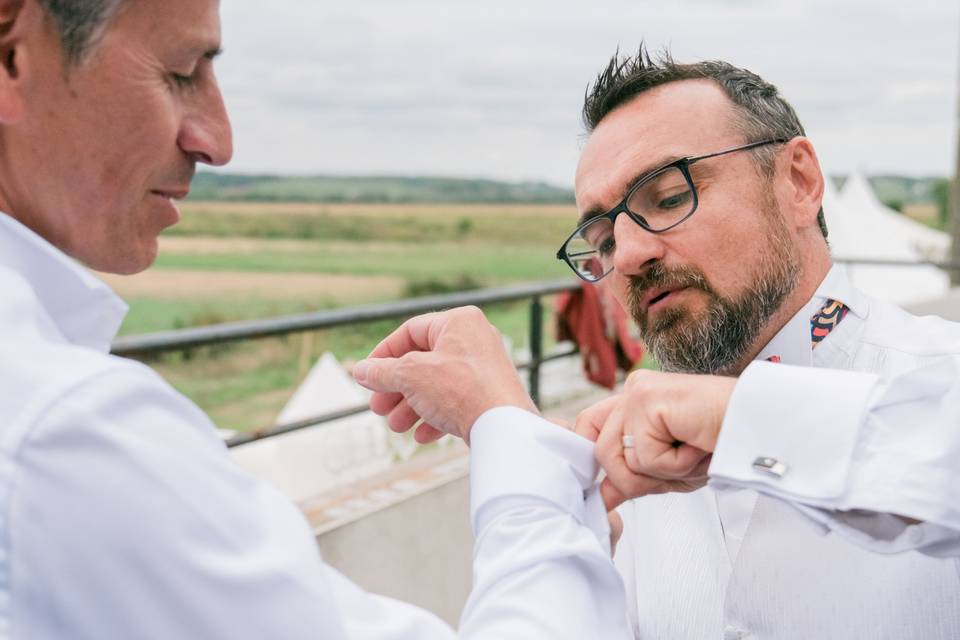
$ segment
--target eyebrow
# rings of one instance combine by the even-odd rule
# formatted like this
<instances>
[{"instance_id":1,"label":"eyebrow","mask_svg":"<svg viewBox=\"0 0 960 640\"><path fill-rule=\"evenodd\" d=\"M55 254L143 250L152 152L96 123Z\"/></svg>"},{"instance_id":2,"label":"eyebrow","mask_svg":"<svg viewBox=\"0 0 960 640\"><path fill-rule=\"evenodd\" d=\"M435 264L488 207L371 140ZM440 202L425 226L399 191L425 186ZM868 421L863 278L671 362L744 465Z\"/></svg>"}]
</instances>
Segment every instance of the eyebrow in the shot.
<instances>
[{"instance_id":1,"label":"eyebrow","mask_svg":"<svg viewBox=\"0 0 960 640\"><path fill-rule=\"evenodd\" d=\"M213 60L222 55L224 51L222 47L218 46L207 50L203 53L203 57L209 60Z\"/></svg>"},{"instance_id":2,"label":"eyebrow","mask_svg":"<svg viewBox=\"0 0 960 640\"><path fill-rule=\"evenodd\" d=\"M662 158L659 162L649 164L635 174L626 184L621 194L620 202L622 202L636 185L652 173L687 156L679 155L672 155ZM577 227L596 217L601 216L610 210L597 207L592 207L585 212L579 219L577 223Z\"/></svg>"}]
</instances>

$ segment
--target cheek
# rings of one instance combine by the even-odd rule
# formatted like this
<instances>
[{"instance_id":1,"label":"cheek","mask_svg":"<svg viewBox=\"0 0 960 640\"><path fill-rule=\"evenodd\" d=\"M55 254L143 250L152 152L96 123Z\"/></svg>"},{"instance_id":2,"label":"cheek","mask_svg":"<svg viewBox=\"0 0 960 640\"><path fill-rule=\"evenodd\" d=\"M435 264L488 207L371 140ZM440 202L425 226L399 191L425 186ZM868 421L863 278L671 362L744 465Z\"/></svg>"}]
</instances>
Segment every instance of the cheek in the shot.
<instances>
[{"instance_id":1,"label":"cheek","mask_svg":"<svg viewBox=\"0 0 960 640\"><path fill-rule=\"evenodd\" d=\"M620 275L617 271L613 271L598 285L604 287L606 292L614 297L624 310L630 313L629 297L630 285L630 281L627 277Z\"/></svg>"}]
</instances>

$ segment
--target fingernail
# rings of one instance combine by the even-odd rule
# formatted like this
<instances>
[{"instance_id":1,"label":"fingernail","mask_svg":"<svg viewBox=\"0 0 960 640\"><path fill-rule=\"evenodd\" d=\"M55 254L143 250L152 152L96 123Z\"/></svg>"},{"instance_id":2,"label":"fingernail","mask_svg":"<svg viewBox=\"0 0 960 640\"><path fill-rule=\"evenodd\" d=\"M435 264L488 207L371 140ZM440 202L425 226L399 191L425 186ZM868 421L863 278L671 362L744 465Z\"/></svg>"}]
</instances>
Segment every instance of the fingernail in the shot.
<instances>
[{"instance_id":1,"label":"fingernail","mask_svg":"<svg viewBox=\"0 0 960 640\"><path fill-rule=\"evenodd\" d=\"M365 360L355 363L352 369L352 374L355 380L361 383L365 382L370 366L369 362Z\"/></svg>"}]
</instances>

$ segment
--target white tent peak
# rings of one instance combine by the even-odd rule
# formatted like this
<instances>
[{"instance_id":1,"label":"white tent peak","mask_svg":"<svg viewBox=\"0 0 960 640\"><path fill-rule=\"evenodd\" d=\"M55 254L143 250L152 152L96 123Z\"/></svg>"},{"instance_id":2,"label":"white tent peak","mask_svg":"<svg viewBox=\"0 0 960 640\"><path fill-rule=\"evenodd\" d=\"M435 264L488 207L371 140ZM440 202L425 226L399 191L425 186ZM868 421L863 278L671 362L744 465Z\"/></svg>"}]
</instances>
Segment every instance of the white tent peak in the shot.
<instances>
[{"instance_id":1,"label":"white tent peak","mask_svg":"<svg viewBox=\"0 0 960 640\"><path fill-rule=\"evenodd\" d=\"M877 196L866 176L859 169L850 175L841 192L841 199L849 210L864 213L867 217L863 220L873 225L879 225L885 230L899 238L898 244L904 248L909 248L912 259L935 260L944 260L949 249L950 239L948 234L928 227L907 217L882 203ZM869 228L862 228L859 232L864 234L867 240L876 233ZM898 255L881 255L875 257L902 257Z\"/></svg>"},{"instance_id":2,"label":"white tent peak","mask_svg":"<svg viewBox=\"0 0 960 640\"><path fill-rule=\"evenodd\" d=\"M277 424L285 424L361 405L368 401L370 393L355 382L332 353L326 352L321 355L297 390L277 417Z\"/></svg>"},{"instance_id":3,"label":"white tent peak","mask_svg":"<svg viewBox=\"0 0 960 640\"><path fill-rule=\"evenodd\" d=\"M402 457L413 448L412 441L388 431L384 419L368 411L311 427L232 448L230 453L239 465L258 476L268 480L294 500L303 500L323 492L349 485L361 478L381 472L390 466L398 455ZM357 384L331 353L323 353L277 418L277 424L286 424L365 404L369 398L369 392Z\"/></svg>"},{"instance_id":4,"label":"white tent peak","mask_svg":"<svg viewBox=\"0 0 960 640\"><path fill-rule=\"evenodd\" d=\"M886 208L876 195L868 179L861 169L858 168L851 173L845 182L841 192L843 200L850 206L865 206L875 208Z\"/></svg>"},{"instance_id":5,"label":"white tent peak","mask_svg":"<svg viewBox=\"0 0 960 640\"><path fill-rule=\"evenodd\" d=\"M879 201L868 180L860 170L850 175L839 194L828 185L825 190L823 203L832 255L836 258L885 259L914 262L926 259L935 259L946 250L948 239L946 235L926 227L885 206ZM943 296L949 288L949 279L944 272L929 266L908 267L904 266L852 265L847 268L848 276L856 286L871 295L898 304L905 304L933 299Z\"/></svg>"}]
</instances>

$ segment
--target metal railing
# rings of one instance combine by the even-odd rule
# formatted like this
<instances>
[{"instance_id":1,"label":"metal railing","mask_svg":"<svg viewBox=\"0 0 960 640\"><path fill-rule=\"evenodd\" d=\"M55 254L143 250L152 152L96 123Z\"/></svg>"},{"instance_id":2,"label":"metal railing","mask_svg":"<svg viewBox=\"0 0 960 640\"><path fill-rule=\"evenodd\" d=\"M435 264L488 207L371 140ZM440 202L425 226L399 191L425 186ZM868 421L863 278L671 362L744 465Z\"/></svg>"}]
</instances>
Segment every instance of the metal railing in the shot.
<instances>
[{"instance_id":1,"label":"metal railing","mask_svg":"<svg viewBox=\"0 0 960 640\"><path fill-rule=\"evenodd\" d=\"M530 359L516 364L518 370L527 370L530 394L536 404L540 405L540 367L543 363L575 354L576 348L547 356L543 356L543 308L541 297L579 288L578 280L564 279L409 299L394 302L283 316L258 320L235 322L119 338L113 343L112 354L126 357L151 357L162 353L187 351L195 348L245 340L253 340L389 319L407 318L423 313L467 305L485 306L496 303L530 300L529 335ZM367 404L324 414L287 424L266 427L238 434L227 440L227 446L234 446L344 418L367 411Z\"/></svg>"},{"instance_id":2,"label":"metal railing","mask_svg":"<svg viewBox=\"0 0 960 640\"><path fill-rule=\"evenodd\" d=\"M394 302L283 316L258 320L235 322L119 338L113 343L112 354L128 357L148 357L167 352L187 351L194 348L246 340L253 340L389 319L407 318L423 313L467 305L485 306L496 303L530 299L529 337L530 355L529 361L516 363L518 370L527 370L530 394L536 404L540 405L540 367L543 363L576 354L577 348L544 357L542 327L544 310L540 297L577 289L580 282L571 278L409 299ZM287 424L266 427L238 434L226 441L230 447L352 416L368 410L367 404L324 414ZM948 271L960 271L960 262L915 261L863 258L835 258L833 262L854 266L936 267Z\"/></svg>"}]
</instances>

